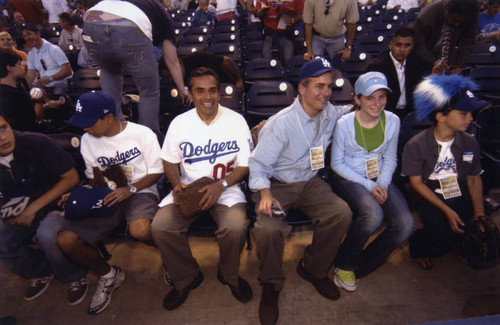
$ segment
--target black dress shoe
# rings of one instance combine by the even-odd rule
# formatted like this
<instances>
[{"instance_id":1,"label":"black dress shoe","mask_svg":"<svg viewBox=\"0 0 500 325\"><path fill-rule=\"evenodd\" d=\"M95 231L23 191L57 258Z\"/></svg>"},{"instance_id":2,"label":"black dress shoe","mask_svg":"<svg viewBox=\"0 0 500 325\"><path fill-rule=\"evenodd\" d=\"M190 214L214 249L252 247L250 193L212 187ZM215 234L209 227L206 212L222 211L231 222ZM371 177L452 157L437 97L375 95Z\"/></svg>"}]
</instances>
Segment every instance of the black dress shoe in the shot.
<instances>
[{"instance_id":1,"label":"black dress shoe","mask_svg":"<svg viewBox=\"0 0 500 325\"><path fill-rule=\"evenodd\" d=\"M166 295L163 301L163 305L165 309L170 310L175 309L184 303L188 296L190 290L194 289L200 285L203 281L204 277L201 271L200 271L192 282L185 288L179 291L174 288Z\"/></svg>"},{"instance_id":2,"label":"black dress shoe","mask_svg":"<svg viewBox=\"0 0 500 325\"><path fill-rule=\"evenodd\" d=\"M278 304L279 296L279 291L275 291L272 284L264 284L263 287L262 294L259 306L259 318L262 325L273 325L277 322L279 314Z\"/></svg>"},{"instance_id":3,"label":"black dress shoe","mask_svg":"<svg viewBox=\"0 0 500 325\"><path fill-rule=\"evenodd\" d=\"M297 273L303 278L311 283L321 295L330 300L335 300L339 299L340 295L338 289L335 285L332 280L327 277L323 278L324 279L319 279L310 274L303 266L303 259L301 259L298 264L297 269Z\"/></svg>"},{"instance_id":4,"label":"black dress shoe","mask_svg":"<svg viewBox=\"0 0 500 325\"><path fill-rule=\"evenodd\" d=\"M245 303L251 300L251 299L253 295L251 287L247 281L240 277L238 277L238 287L236 287L230 284L223 278L219 268L217 275L217 279L223 284L228 286L233 296L238 300Z\"/></svg>"}]
</instances>

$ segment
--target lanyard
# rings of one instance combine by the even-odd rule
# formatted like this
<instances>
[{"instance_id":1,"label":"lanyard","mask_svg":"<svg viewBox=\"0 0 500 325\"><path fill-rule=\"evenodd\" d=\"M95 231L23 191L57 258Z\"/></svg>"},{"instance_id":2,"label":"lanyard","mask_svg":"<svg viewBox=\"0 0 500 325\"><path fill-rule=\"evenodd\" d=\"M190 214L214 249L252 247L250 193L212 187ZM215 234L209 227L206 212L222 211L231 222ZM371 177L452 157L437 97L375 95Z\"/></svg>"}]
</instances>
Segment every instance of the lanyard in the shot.
<instances>
[{"instance_id":1,"label":"lanyard","mask_svg":"<svg viewBox=\"0 0 500 325\"><path fill-rule=\"evenodd\" d=\"M311 145L314 144L315 141L318 136L318 133L316 133L316 135L313 140L313 143L311 144L308 139L303 128L301 123L297 112L295 112L295 116L298 122L299 127L302 134L305 140L309 147L310 149L311 147ZM321 135L321 145L323 148L323 138L322 125L322 121L320 118L319 122L318 131Z\"/></svg>"}]
</instances>

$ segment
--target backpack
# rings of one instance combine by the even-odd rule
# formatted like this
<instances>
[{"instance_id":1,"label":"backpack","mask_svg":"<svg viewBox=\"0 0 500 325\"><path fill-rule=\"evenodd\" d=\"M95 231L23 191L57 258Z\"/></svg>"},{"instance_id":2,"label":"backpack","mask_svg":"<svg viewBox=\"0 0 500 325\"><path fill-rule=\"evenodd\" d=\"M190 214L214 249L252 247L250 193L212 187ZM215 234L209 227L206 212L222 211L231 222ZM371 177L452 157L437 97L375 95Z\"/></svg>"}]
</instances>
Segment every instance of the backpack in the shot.
<instances>
[{"instance_id":1,"label":"backpack","mask_svg":"<svg viewBox=\"0 0 500 325\"><path fill-rule=\"evenodd\" d=\"M470 222L466 223L465 229L465 233L462 240L457 243L457 251L460 257L468 262L469 265L476 269L483 269L491 267L498 263L500 255L500 237L499 230L490 216L481 216L471 220Z\"/></svg>"}]
</instances>

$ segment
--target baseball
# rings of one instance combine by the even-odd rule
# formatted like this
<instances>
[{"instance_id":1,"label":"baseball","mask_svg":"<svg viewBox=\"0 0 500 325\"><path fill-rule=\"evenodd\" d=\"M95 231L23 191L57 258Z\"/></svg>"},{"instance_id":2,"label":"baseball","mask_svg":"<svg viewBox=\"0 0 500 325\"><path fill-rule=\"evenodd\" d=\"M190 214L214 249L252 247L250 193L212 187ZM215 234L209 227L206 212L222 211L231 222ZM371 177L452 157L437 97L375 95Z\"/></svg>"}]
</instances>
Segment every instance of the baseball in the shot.
<instances>
[{"instance_id":1,"label":"baseball","mask_svg":"<svg viewBox=\"0 0 500 325\"><path fill-rule=\"evenodd\" d=\"M30 95L33 100L37 100L42 98L43 97L43 93L41 89L39 88L32 88L30 91Z\"/></svg>"}]
</instances>

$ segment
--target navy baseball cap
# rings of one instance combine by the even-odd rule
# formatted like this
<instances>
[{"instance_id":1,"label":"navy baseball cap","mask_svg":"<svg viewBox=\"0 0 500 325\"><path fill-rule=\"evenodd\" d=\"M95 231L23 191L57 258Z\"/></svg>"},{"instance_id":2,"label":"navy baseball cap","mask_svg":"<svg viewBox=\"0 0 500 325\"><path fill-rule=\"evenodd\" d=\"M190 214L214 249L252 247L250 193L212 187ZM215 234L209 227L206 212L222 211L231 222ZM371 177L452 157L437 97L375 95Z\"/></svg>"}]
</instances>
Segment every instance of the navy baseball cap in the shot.
<instances>
[{"instance_id":1,"label":"navy baseball cap","mask_svg":"<svg viewBox=\"0 0 500 325\"><path fill-rule=\"evenodd\" d=\"M31 23L23 23L21 26L21 32L24 29L28 29L33 31L36 32L40 32L39 28L35 25Z\"/></svg>"},{"instance_id":2,"label":"navy baseball cap","mask_svg":"<svg viewBox=\"0 0 500 325\"><path fill-rule=\"evenodd\" d=\"M370 96L374 92L380 89L385 89L392 93L392 90L388 86L386 77L383 73L379 72L369 72L360 76L357 80L355 84L355 95L361 94L364 96Z\"/></svg>"},{"instance_id":3,"label":"navy baseball cap","mask_svg":"<svg viewBox=\"0 0 500 325\"><path fill-rule=\"evenodd\" d=\"M109 207L104 204L103 200L106 195L112 192L112 190L106 187L97 187L77 186L72 191L66 203L65 214L65 218L68 220L77 221L89 217L106 217L110 216L116 212L119 204L115 204Z\"/></svg>"},{"instance_id":4,"label":"navy baseball cap","mask_svg":"<svg viewBox=\"0 0 500 325\"><path fill-rule=\"evenodd\" d=\"M300 82L305 78L313 77L317 77L325 73L334 69L331 63L327 59L323 58L316 58L305 63L301 68L299 77L298 82Z\"/></svg>"},{"instance_id":5,"label":"navy baseball cap","mask_svg":"<svg viewBox=\"0 0 500 325\"><path fill-rule=\"evenodd\" d=\"M485 107L490 105L490 102L482 100L477 99L474 95L469 89L465 89L459 93L450 100L450 108L453 109L462 111L471 112Z\"/></svg>"},{"instance_id":6,"label":"navy baseball cap","mask_svg":"<svg viewBox=\"0 0 500 325\"><path fill-rule=\"evenodd\" d=\"M82 128L87 128L92 126L100 118L109 114L115 114L116 110L115 102L113 100L110 96L101 92L93 91L82 95L78 99L75 108L75 112L67 122L69 124Z\"/></svg>"}]
</instances>

